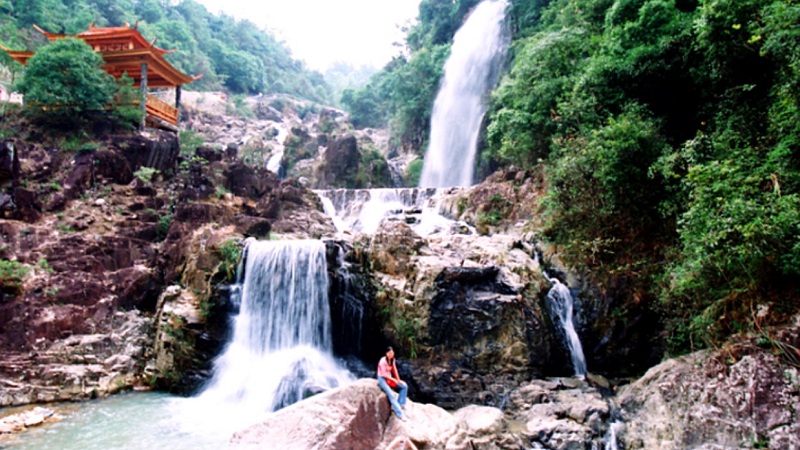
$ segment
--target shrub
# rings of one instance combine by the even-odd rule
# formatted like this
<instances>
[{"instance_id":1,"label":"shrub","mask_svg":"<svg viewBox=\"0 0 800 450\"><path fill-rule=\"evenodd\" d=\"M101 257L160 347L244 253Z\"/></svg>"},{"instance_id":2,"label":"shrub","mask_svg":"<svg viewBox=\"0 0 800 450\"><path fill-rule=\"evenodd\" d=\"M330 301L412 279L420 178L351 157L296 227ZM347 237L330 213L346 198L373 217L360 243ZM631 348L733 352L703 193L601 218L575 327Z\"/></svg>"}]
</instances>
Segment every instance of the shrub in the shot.
<instances>
[{"instance_id":1,"label":"shrub","mask_svg":"<svg viewBox=\"0 0 800 450\"><path fill-rule=\"evenodd\" d=\"M141 168L134 173L134 176L140 180L145 183L150 183L155 175L157 175L160 171L156 169L149 167L142 166Z\"/></svg>"},{"instance_id":2,"label":"shrub","mask_svg":"<svg viewBox=\"0 0 800 450\"><path fill-rule=\"evenodd\" d=\"M4 260L0 260L0 290L12 293L16 295L20 293L22 289L22 280L26 277L30 270L28 266L17 261L11 261L2 259Z\"/></svg>"},{"instance_id":3,"label":"shrub","mask_svg":"<svg viewBox=\"0 0 800 450\"><path fill-rule=\"evenodd\" d=\"M424 164L424 161L421 159L415 159L410 162L406 168L405 175L405 180L406 186L413 187L419 186L419 182Z\"/></svg>"},{"instance_id":4,"label":"shrub","mask_svg":"<svg viewBox=\"0 0 800 450\"><path fill-rule=\"evenodd\" d=\"M156 226L156 237L158 241L165 239L167 235L172 223L173 217L172 213L168 213L162 216L161 216Z\"/></svg>"},{"instance_id":5,"label":"shrub","mask_svg":"<svg viewBox=\"0 0 800 450\"><path fill-rule=\"evenodd\" d=\"M226 277L229 282L235 281L235 277L238 264L243 250L236 239L229 239L219 246L219 251L221 258L221 264L226 274Z\"/></svg>"},{"instance_id":6,"label":"shrub","mask_svg":"<svg viewBox=\"0 0 800 450\"><path fill-rule=\"evenodd\" d=\"M196 132L192 130L181 130L179 134L180 147L180 151L181 155L193 155L198 147L202 146L204 143L204 139Z\"/></svg>"},{"instance_id":7,"label":"shrub","mask_svg":"<svg viewBox=\"0 0 800 450\"><path fill-rule=\"evenodd\" d=\"M51 116L67 119L76 113L105 109L111 103L115 89L114 79L103 70L103 58L83 41L75 38L64 38L51 43L38 50L30 59L19 87L20 92L25 95L26 103Z\"/></svg>"}]
</instances>

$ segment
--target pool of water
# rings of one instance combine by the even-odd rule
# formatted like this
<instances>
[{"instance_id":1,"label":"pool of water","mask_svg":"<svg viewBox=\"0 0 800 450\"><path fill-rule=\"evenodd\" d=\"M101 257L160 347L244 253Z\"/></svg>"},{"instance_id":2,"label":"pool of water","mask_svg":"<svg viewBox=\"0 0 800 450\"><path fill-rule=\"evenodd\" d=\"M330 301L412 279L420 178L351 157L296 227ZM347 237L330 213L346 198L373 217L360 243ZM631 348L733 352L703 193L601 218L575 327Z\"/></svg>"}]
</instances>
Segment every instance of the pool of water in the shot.
<instances>
[{"instance_id":1,"label":"pool of water","mask_svg":"<svg viewBox=\"0 0 800 450\"><path fill-rule=\"evenodd\" d=\"M219 406L207 405L199 398L184 398L162 393L138 392L117 395L109 398L82 403L51 405L44 406L57 412L61 419L38 427L32 428L21 434L0 440L0 450L178 450L182 449L201 450L215 450L226 448L231 435L238 430L260 421L263 417L242 417L234 411L221 411Z\"/></svg>"}]
</instances>

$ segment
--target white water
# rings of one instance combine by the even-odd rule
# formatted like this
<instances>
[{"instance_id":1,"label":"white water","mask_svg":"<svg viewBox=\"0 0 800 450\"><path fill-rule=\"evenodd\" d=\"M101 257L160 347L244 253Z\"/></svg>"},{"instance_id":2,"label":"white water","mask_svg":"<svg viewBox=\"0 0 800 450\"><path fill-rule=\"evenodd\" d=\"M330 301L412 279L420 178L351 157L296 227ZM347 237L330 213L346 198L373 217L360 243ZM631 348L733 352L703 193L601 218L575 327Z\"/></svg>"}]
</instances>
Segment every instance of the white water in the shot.
<instances>
[{"instance_id":1,"label":"white water","mask_svg":"<svg viewBox=\"0 0 800 450\"><path fill-rule=\"evenodd\" d=\"M267 162L267 169L275 174L280 175L281 163L284 153L284 144L285 140L288 135L288 128L283 124L276 125L278 133L275 139L279 146L270 157Z\"/></svg>"},{"instance_id":2,"label":"white water","mask_svg":"<svg viewBox=\"0 0 800 450\"><path fill-rule=\"evenodd\" d=\"M420 187L447 187L472 185L477 145L481 123L486 110L485 98L494 84L497 72L508 44L504 23L507 0L485 0L477 6L454 36L451 53L445 65L443 81L434 103L431 122L430 143L425 156Z\"/></svg>"},{"instance_id":3,"label":"white water","mask_svg":"<svg viewBox=\"0 0 800 450\"><path fill-rule=\"evenodd\" d=\"M273 410L300 400L307 395L349 383L355 378L333 358L325 246L321 241L253 241L247 247L244 280L241 290L240 312L235 318L233 337L225 351L215 362L214 374L207 388L196 398L179 398L164 394L136 394L115 396L109 399L84 404L66 414L63 421L20 436L15 442L0 442L0 448L35 450L72 450L115 449L168 450L179 449L208 450L224 448L234 432L260 421Z\"/></svg>"},{"instance_id":4,"label":"white water","mask_svg":"<svg viewBox=\"0 0 800 450\"><path fill-rule=\"evenodd\" d=\"M551 278L544 274L553 285L547 295L547 302L551 311L562 327L567 338L567 345L570 351L570 355L575 375L581 377L585 376L587 370L585 358L580 340L574 327L573 318L573 314L574 300L568 287L562 283L555 277Z\"/></svg>"},{"instance_id":5,"label":"white water","mask_svg":"<svg viewBox=\"0 0 800 450\"><path fill-rule=\"evenodd\" d=\"M618 420L614 420L609 426L608 432L604 439L604 450L619 450L619 444L618 433L619 429L623 426L622 422Z\"/></svg>"},{"instance_id":6,"label":"white water","mask_svg":"<svg viewBox=\"0 0 800 450\"><path fill-rule=\"evenodd\" d=\"M233 336L227 348L215 362L214 374L206 390L200 394L199 400L232 405L238 410L256 413L272 411L287 401L303 399L305 393L328 389L351 381L351 375L333 359L330 311L328 301L328 282L324 243L320 241L254 241L247 246L244 282L240 312L235 319Z\"/></svg>"},{"instance_id":7,"label":"white water","mask_svg":"<svg viewBox=\"0 0 800 450\"><path fill-rule=\"evenodd\" d=\"M326 214L330 215L338 232L351 231L373 234L384 220L403 220L422 236L426 236L449 229L453 221L440 215L441 201L441 191L434 189L402 188L386 188L384 189L369 189L355 190L343 189L315 191L321 199Z\"/></svg>"}]
</instances>

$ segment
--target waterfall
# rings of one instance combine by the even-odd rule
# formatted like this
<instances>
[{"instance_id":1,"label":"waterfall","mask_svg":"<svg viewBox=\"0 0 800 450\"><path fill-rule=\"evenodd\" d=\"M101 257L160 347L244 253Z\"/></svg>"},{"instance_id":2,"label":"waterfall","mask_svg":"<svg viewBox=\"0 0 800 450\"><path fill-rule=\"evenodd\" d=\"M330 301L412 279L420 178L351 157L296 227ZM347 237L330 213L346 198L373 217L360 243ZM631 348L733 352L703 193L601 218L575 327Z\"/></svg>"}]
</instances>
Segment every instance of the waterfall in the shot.
<instances>
[{"instance_id":1,"label":"waterfall","mask_svg":"<svg viewBox=\"0 0 800 450\"><path fill-rule=\"evenodd\" d=\"M552 314L557 320L563 329L566 336L566 341L570 354L575 376L584 377L587 371L585 358L580 340L575 330L573 322L573 312L574 300L568 287L562 283L555 277L551 278L544 274L553 285L547 295L547 303Z\"/></svg>"},{"instance_id":2,"label":"waterfall","mask_svg":"<svg viewBox=\"0 0 800 450\"><path fill-rule=\"evenodd\" d=\"M284 146L285 140L288 135L288 128L282 123L275 126L278 132L275 138L276 143L278 144L277 147L267 161L266 167L270 171L283 178L281 162L284 154Z\"/></svg>"},{"instance_id":3,"label":"waterfall","mask_svg":"<svg viewBox=\"0 0 800 450\"><path fill-rule=\"evenodd\" d=\"M377 230L381 222L388 219L401 220L413 226L425 224L425 228L434 229L434 222L442 228L444 219L438 213L439 206L437 200L440 194L436 189L402 188L382 188L380 189L347 189L319 190L315 191L320 198L325 211L333 220L338 231L354 231L371 234Z\"/></svg>"},{"instance_id":4,"label":"waterfall","mask_svg":"<svg viewBox=\"0 0 800 450\"><path fill-rule=\"evenodd\" d=\"M483 0L471 13L464 24L455 34L450 55L445 65L443 81L434 103L431 122L430 143L424 159L424 164L420 183L420 187L472 186L475 159L481 122L486 111L485 98L496 81L498 69L502 61L508 41L504 23L507 0Z\"/></svg>"},{"instance_id":5,"label":"waterfall","mask_svg":"<svg viewBox=\"0 0 800 450\"><path fill-rule=\"evenodd\" d=\"M246 258L239 313L234 319L233 334L228 346L215 362L213 376L205 390L198 397L217 412L216 420L234 419L218 412L229 407L232 415L250 421L316 393L344 384L352 380L352 375L335 361L332 354L332 337L325 247L322 241L304 241L253 241L245 248Z\"/></svg>"}]
</instances>

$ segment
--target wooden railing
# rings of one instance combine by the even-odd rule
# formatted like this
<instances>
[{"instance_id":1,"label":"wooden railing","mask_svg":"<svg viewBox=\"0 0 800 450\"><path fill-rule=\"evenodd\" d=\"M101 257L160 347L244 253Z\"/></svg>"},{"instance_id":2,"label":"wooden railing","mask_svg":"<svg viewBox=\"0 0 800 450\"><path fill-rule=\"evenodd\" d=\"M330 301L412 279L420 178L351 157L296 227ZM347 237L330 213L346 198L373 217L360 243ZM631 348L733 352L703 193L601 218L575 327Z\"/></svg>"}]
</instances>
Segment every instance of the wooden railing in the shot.
<instances>
[{"instance_id":1,"label":"wooden railing","mask_svg":"<svg viewBox=\"0 0 800 450\"><path fill-rule=\"evenodd\" d=\"M178 109L168 103L153 95L148 94L146 102L146 111L147 115L160 119L177 126L178 122Z\"/></svg>"}]
</instances>

